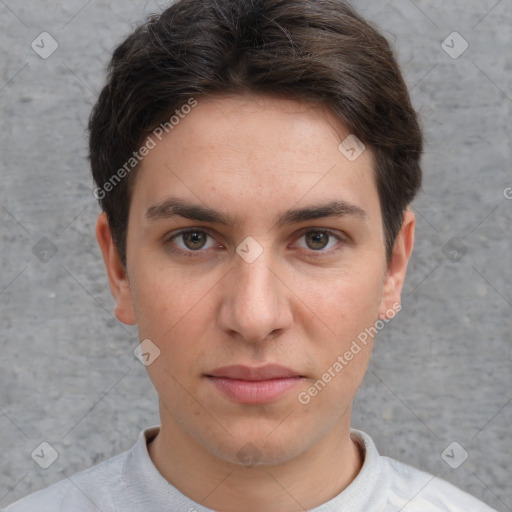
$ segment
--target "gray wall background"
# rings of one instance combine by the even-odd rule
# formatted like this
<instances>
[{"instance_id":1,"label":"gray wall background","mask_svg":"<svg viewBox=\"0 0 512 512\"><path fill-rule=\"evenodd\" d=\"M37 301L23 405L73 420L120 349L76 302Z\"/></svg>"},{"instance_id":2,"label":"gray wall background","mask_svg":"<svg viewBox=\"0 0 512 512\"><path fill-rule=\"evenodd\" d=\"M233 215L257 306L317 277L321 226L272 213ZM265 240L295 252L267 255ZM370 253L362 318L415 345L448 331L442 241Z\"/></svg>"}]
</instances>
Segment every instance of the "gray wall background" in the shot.
<instances>
[{"instance_id":1,"label":"gray wall background","mask_svg":"<svg viewBox=\"0 0 512 512\"><path fill-rule=\"evenodd\" d=\"M512 425L511 315L512 301L512 199L511 153L512 63L512 2L508 0L387 0L383 1L353 0L353 4L384 31L394 45L426 132L423 191L414 205L418 221L416 246L403 296L403 311L381 332L370 369L355 404L353 426L372 434L381 452L439 476L470 492L501 512L512 510ZM98 210L86 158L86 121L104 79L105 66L115 45L149 12L159 11L165 2L112 0L24 1L0 0L0 240L0 507L131 447L141 428L159 423L156 395L142 365L132 355L137 342L136 331L119 323L112 315L113 305L93 229ZM35 463L30 454L45 440L58 452L58 459L46 470ZM30 46L42 31L48 32L60 45L52 55L44 60ZM464 54L452 59L440 45L455 30L470 44ZM453 54L463 50L462 41L451 35L444 46ZM462 459L465 449L468 459L455 469Z\"/></svg>"}]
</instances>

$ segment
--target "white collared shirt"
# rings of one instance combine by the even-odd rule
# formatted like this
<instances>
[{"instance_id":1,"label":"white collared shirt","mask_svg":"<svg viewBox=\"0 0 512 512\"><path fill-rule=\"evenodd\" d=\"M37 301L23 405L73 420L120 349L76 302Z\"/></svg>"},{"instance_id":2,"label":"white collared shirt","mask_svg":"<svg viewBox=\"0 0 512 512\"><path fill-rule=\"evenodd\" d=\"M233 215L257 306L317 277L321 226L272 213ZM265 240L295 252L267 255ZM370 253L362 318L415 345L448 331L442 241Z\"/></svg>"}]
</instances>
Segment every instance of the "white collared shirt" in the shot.
<instances>
[{"instance_id":1,"label":"white collared shirt","mask_svg":"<svg viewBox=\"0 0 512 512\"><path fill-rule=\"evenodd\" d=\"M184 495L161 475L150 458L147 447L148 442L156 436L160 427L152 427L141 431L135 445L128 451L19 500L1 512L213 512ZM385 456L380 456L370 436L358 430L351 430L352 438L358 442L364 454L364 462L361 470L349 486L331 500L311 510L312 512L495 512L491 508L445 481Z\"/></svg>"}]
</instances>

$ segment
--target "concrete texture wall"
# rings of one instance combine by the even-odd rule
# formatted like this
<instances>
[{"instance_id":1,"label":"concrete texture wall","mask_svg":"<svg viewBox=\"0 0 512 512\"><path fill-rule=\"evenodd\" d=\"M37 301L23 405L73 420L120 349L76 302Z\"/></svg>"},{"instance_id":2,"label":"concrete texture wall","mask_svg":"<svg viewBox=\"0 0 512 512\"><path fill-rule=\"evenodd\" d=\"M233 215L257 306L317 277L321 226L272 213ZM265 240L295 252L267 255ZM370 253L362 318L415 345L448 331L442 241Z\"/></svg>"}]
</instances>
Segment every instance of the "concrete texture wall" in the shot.
<instances>
[{"instance_id":1,"label":"concrete texture wall","mask_svg":"<svg viewBox=\"0 0 512 512\"><path fill-rule=\"evenodd\" d=\"M372 434L381 452L451 481L500 511L512 510L511 465L512 384L511 353L512 264L511 83L512 7L510 0L386 0L382 1L354 0L353 4L384 31L395 48L424 127L427 140L423 189L414 206L418 221L416 246L403 296L403 310L380 334L370 368L355 405L353 426ZM119 323L112 315L113 306L93 229L98 210L86 158L86 121L102 84L106 64L113 48L147 13L161 10L165 2L112 0L27 1L1 0L0 5L0 264L0 507L131 447L140 429L159 422L157 396L133 351L138 343L136 331ZM45 470L30 456L44 442L50 443L59 458Z\"/></svg>"}]
</instances>

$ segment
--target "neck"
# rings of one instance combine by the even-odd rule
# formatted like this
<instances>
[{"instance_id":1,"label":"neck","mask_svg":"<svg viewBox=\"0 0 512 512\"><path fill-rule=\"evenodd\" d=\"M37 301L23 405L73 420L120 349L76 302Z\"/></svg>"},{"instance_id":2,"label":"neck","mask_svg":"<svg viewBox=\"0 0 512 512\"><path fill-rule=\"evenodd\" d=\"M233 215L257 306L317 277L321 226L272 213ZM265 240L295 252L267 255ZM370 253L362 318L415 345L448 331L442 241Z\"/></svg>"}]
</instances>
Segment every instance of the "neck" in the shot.
<instances>
[{"instance_id":1,"label":"neck","mask_svg":"<svg viewBox=\"0 0 512 512\"><path fill-rule=\"evenodd\" d=\"M363 457L357 445L350 437L350 424L337 425L331 432L308 450L278 465L246 467L222 459L207 450L176 423L162 421L162 426L158 434L149 446L149 454L158 471L175 487L188 497L206 507L222 512L232 512L242 510L249 512L294 512L312 509L332 499L346 488L358 474L362 466Z\"/></svg>"}]
</instances>

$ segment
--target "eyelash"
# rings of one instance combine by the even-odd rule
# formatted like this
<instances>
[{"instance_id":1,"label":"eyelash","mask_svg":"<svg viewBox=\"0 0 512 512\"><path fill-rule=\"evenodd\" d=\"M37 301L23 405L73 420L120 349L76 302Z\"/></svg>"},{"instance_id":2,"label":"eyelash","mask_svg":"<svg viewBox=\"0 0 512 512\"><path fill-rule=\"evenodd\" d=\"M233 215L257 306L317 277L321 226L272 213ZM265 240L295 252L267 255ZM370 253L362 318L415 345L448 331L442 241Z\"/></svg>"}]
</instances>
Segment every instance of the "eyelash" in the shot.
<instances>
[{"instance_id":1,"label":"eyelash","mask_svg":"<svg viewBox=\"0 0 512 512\"><path fill-rule=\"evenodd\" d=\"M194 232L203 233L210 237L214 238L212 234L207 229L201 228L191 228L186 228L181 230L176 233L172 233L165 241L165 245L170 248L168 249L173 253L185 256L186 257L199 257L204 256L205 250L199 250L195 251L191 250L185 251L184 250L170 247L173 242L173 240L187 233ZM324 229L318 228L316 229L308 229L300 234L299 239L311 233L325 233L341 242L347 242L344 238L329 229ZM341 250L338 243L335 247L325 251L319 251L309 250L309 254L303 255L308 258L319 258L329 256Z\"/></svg>"}]
</instances>

